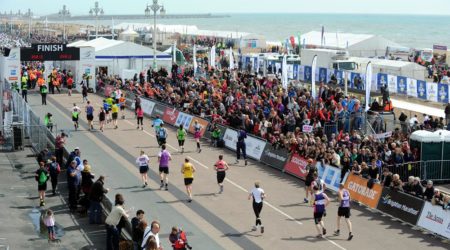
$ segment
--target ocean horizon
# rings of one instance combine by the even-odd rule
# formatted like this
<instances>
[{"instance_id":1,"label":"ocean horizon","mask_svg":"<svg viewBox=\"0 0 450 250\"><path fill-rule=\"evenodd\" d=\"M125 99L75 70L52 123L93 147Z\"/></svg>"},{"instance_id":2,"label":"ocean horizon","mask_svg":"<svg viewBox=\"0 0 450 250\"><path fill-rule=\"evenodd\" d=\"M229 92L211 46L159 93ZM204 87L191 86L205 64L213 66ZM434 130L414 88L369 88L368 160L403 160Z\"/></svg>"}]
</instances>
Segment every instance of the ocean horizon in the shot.
<instances>
[{"instance_id":1,"label":"ocean horizon","mask_svg":"<svg viewBox=\"0 0 450 250\"><path fill-rule=\"evenodd\" d=\"M406 47L417 48L432 48L434 44L450 46L450 16L442 15L393 14L370 14L296 13L213 13L216 14L225 14L230 16L225 18L198 18L176 19L160 19L156 22L162 24L195 25L200 29L209 30L221 30L252 33L263 35L267 41L283 41L290 36L296 36L315 30L319 32L324 25L325 32L340 33L371 34L381 36ZM139 19L131 20L115 20L114 23L119 24L123 22L138 23L145 23L146 20ZM111 25L112 21L99 20L99 25ZM87 21L73 22L87 24ZM146 21L150 24L150 19ZM92 24L91 20L88 24Z\"/></svg>"}]
</instances>

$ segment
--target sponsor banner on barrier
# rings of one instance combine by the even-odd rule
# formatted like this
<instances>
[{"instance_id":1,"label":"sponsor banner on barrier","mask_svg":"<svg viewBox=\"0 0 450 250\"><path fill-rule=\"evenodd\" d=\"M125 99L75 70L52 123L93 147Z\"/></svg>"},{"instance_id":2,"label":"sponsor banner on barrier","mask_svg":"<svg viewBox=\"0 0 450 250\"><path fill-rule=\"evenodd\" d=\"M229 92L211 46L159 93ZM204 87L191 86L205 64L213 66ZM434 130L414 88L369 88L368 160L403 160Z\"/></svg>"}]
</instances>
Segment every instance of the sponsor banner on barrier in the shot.
<instances>
[{"instance_id":1,"label":"sponsor banner on barrier","mask_svg":"<svg viewBox=\"0 0 450 250\"><path fill-rule=\"evenodd\" d=\"M402 76L397 76L397 93L399 94L406 95L407 93L407 78Z\"/></svg>"},{"instance_id":2,"label":"sponsor banner on barrier","mask_svg":"<svg viewBox=\"0 0 450 250\"><path fill-rule=\"evenodd\" d=\"M288 161L284 167L284 172L287 172L301 179L305 179L307 172L306 173L307 160L300 156L296 153L294 153L291 158L290 161Z\"/></svg>"},{"instance_id":3,"label":"sponsor banner on barrier","mask_svg":"<svg viewBox=\"0 0 450 250\"><path fill-rule=\"evenodd\" d=\"M425 81L417 80L417 97L421 99L426 100L427 98L427 83Z\"/></svg>"},{"instance_id":4,"label":"sponsor banner on barrier","mask_svg":"<svg viewBox=\"0 0 450 250\"><path fill-rule=\"evenodd\" d=\"M153 111L153 109L155 105L155 103L149 100L142 98L141 99L141 106L144 112L144 114L151 115ZM134 107L134 102L133 105Z\"/></svg>"},{"instance_id":5,"label":"sponsor banner on barrier","mask_svg":"<svg viewBox=\"0 0 450 250\"><path fill-rule=\"evenodd\" d=\"M379 202L377 208L378 210L391 215L396 218L400 219L413 225L416 225L420 215L425 202L424 200L404 193L393 190L389 188L383 188L382 194Z\"/></svg>"},{"instance_id":6,"label":"sponsor banner on barrier","mask_svg":"<svg viewBox=\"0 0 450 250\"><path fill-rule=\"evenodd\" d=\"M439 101L438 100L438 85L437 83L427 82L427 88L426 93L427 91L427 100L435 102Z\"/></svg>"},{"instance_id":7,"label":"sponsor banner on barrier","mask_svg":"<svg viewBox=\"0 0 450 250\"><path fill-rule=\"evenodd\" d=\"M257 160L260 160L261 156L266 144L266 142L256 138L249 136L245 139L246 149L246 154L250 157ZM234 129L227 128L224 135L223 139L226 147L235 151L236 151L237 135L237 131L233 130Z\"/></svg>"},{"instance_id":8,"label":"sponsor banner on barrier","mask_svg":"<svg viewBox=\"0 0 450 250\"><path fill-rule=\"evenodd\" d=\"M153 117L160 116L158 117L163 118L167 107L156 102L153 108L151 115Z\"/></svg>"},{"instance_id":9,"label":"sponsor banner on barrier","mask_svg":"<svg viewBox=\"0 0 450 250\"><path fill-rule=\"evenodd\" d=\"M261 157L260 161L271 166L281 170L283 170L284 166L288 160L289 156L289 155L286 149L275 149L271 144L267 143Z\"/></svg>"},{"instance_id":10,"label":"sponsor banner on barrier","mask_svg":"<svg viewBox=\"0 0 450 250\"><path fill-rule=\"evenodd\" d=\"M345 187L350 193L351 198L368 206L372 208L376 208L382 193L382 186L376 182L371 190L367 186L368 180L352 174L350 174L347 179L345 183Z\"/></svg>"},{"instance_id":11,"label":"sponsor banner on barrier","mask_svg":"<svg viewBox=\"0 0 450 250\"><path fill-rule=\"evenodd\" d=\"M397 76L393 75L388 75L388 89L390 93L396 93L398 87L397 86Z\"/></svg>"},{"instance_id":12,"label":"sponsor banner on barrier","mask_svg":"<svg viewBox=\"0 0 450 250\"><path fill-rule=\"evenodd\" d=\"M323 173L322 177L321 177L325 183L327 188L337 192L339 188L339 184L341 183L341 169L327 165L326 164L325 170ZM348 173L346 173L344 177L342 182L344 183L347 177L348 177Z\"/></svg>"},{"instance_id":13,"label":"sponsor banner on barrier","mask_svg":"<svg viewBox=\"0 0 450 250\"><path fill-rule=\"evenodd\" d=\"M189 130L191 122L192 122L193 118L193 116L182 112L179 112L175 123L174 124L175 127L179 127L182 123L183 125L183 127L187 130Z\"/></svg>"},{"instance_id":14,"label":"sponsor banner on barrier","mask_svg":"<svg viewBox=\"0 0 450 250\"><path fill-rule=\"evenodd\" d=\"M383 139L388 138L392 136L392 131L390 131L388 132L379 134L375 134L373 135L374 139Z\"/></svg>"},{"instance_id":15,"label":"sponsor banner on barrier","mask_svg":"<svg viewBox=\"0 0 450 250\"><path fill-rule=\"evenodd\" d=\"M417 99L417 81L416 79L408 78L407 92L408 96L416 97Z\"/></svg>"},{"instance_id":16,"label":"sponsor banner on barrier","mask_svg":"<svg viewBox=\"0 0 450 250\"><path fill-rule=\"evenodd\" d=\"M203 119L202 119L195 117L194 118L190 125L189 129L188 129L190 133L194 133L194 121L197 120L199 125L201 126L201 128L200 133L202 137L206 132L207 131L209 122Z\"/></svg>"},{"instance_id":17,"label":"sponsor banner on barrier","mask_svg":"<svg viewBox=\"0 0 450 250\"><path fill-rule=\"evenodd\" d=\"M163 121L172 125L174 125L176 122L178 117L179 111L173 108L166 107L163 118Z\"/></svg>"},{"instance_id":18,"label":"sponsor banner on barrier","mask_svg":"<svg viewBox=\"0 0 450 250\"><path fill-rule=\"evenodd\" d=\"M425 202L425 204L423 208L417 224L419 226L433 232L450 239L450 210L443 210L442 206L433 205L429 202Z\"/></svg>"},{"instance_id":19,"label":"sponsor banner on barrier","mask_svg":"<svg viewBox=\"0 0 450 250\"><path fill-rule=\"evenodd\" d=\"M304 81L310 83L312 78L312 70L311 66L305 66L304 69Z\"/></svg>"},{"instance_id":20,"label":"sponsor banner on barrier","mask_svg":"<svg viewBox=\"0 0 450 250\"><path fill-rule=\"evenodd\" d=\"M321 82L328 83L327 74L327 68L319 68L319 74L317 80L318 78L319 82Z\"/></svg>"},{"instance_id":21,"label":"sponsor banner on barrier","mask_svg":"<svg viewBox=\"0 0 450 250\"><path fill-rule=\"evenodd\" d=\"M443 84L439 83L438 86L438 100L439 102L448 103L449 99L449 95L448 90L449 92L448 84Z\"/></svg>"}]
</instances>

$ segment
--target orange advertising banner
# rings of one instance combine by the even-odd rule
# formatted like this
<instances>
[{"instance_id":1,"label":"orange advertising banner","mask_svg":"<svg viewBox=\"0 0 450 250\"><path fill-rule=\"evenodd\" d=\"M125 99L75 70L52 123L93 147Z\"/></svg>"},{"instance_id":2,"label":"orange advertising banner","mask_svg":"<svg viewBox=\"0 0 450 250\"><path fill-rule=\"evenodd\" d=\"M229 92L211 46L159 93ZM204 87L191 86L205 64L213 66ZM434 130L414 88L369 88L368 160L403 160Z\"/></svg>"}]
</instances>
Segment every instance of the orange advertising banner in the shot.
<instances>
[{"instance_id":1,"label":"orange advertising banner","mask_svg":"<svg viewBox=\"0 0 450 250\"><path fill-rule=\"evenodd\" d=\"M195 117L194 117L190 125L189 130L190 133L194 134L194 126L195 122L193 121L198 121L198 125L199 123L202 129L199 131L202 137L208 127L208 121Z\"/></svg>"},{"instance_id":2,"label":"orange advertising banner","mask_svg":"<svg viewBox=\"0 0 450 250\"><path fill-rule=\"evenodd\" d=\"M351 199L362 203L366 205L371 208L376 208L382 194L382 186L376 182L371 190L367 186L368 180L352 174L350 174L347 179L345 183L345 187L350 193Z\"/></svg>"}]
</instances>

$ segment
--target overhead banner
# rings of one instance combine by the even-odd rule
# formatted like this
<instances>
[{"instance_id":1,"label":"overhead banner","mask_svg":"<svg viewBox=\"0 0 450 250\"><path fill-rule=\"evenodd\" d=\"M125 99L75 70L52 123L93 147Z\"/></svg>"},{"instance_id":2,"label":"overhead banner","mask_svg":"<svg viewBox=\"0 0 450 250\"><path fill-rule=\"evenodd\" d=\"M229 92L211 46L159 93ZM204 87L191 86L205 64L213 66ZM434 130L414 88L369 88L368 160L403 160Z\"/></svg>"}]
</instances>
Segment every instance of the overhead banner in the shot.
<instances>
[{"instance_id":1,"label":"overhead banner","mask_svg":"<svg viewBox=\"0 0 450 250\"><path fill-rule=\"evenodd\" d=\"M397 93L403 95L407 95L407 81L406 77L401 76L397 76Z\"/></svg>"},{"instance_id":2,"label":"overhead banner","mask_svg":"<svg viewBox=\"0 0 450 250\"><path fill-rule=\"evenodd\" d=\"M405 193L393 190L389 188L383 188L382 194L379 202L377 208L379 210L403 221L411 224L416 225L424 205L425 201L416 197L409 195Z\"/></svg>"},{"instance_id":3,"label":"overhead banner","mask_svg":"<svg viewBox=\"0 0 450 250\"><path fill-rule=\"evenodd\" d=\"M417 80L410 78L407 79L408 84L407 91L408 96L417 97Z\"/></svg>"},{"instance_id":4,"label":"overhead banner","mask_svg":"<svg viewBox=\"0 0 450 250\"><path fill-rule=\"evenodd\" d=\"M345 183L345 187L350 193L351 199L355 200L366 205L371 208L376 208L382 193L382 186L376 182L370 190L367 186L368 180L352 174L350 174L347 179Z\"/></svg>"},{"instance_id":5,"label":"overhead banner","mask_svg":"<svg viewBox=\"0 0 450 250\"><path fill-rule=\"evenodd\" d=\"M174 125L176 122L178 117L179 111L173 108L166 107L163 118L163 121L172 125Z\"/></svg>"},{"instance_id":6,"label":"overhead banner","mask_svg":"<svg viewBox=\"0 0 450 250\"><path fill-rule=\"evenodd\" d=\"M325 183L327 188L332 190L336 192L338 191L340 183L341 183L341 169L327 165L326 164L325 170L322 177L321 177ZM344 177L342 183L344 183L348 176L348 172L347 172Z\"/></svg>"},{"instance_id":7,"label":"overhead banner","mask_svg":"<svg viewBox=\"0 0 450 250\"><path fill-rule=\"evenodd\" d=\"M443 84L439 83L438 86L438 100L439 102L448 103L449 99L449 89L448 84Z\"/></svg>"},{"instance_id":8,"label":"overhead banner","mask_svg":"<svg viewBox=\"0 0 450 250\"><path fill-rule=\"evenodd\" d=\"M246 150L247 156L248 156L256 160L260 160L263 151L265 147L266 142L248 135L246 139L245 138ZM224 135L223 139L226 147L235 151L236 151L237 135L237 131L233 130L234 129L227 128Z\"/></svg>"},{"instance_id":9,"label":"overhead banner","mask_svg":"<svg viewBox=\"0 0 450 250\"><path fill-rule=\"evenodd\" d=\"M31 48L22 47L20 51L20 57L21 61L61 61L76 60L80 60L80 48L76 47L67 47L66 44L57 44L43 43L41 44L32 44Z\"/></svg>"},{"instance_id":10,"label":"overhead banner","mask_svg":"<svg viewBox=\"0 0 450 250\"><path fill-rule=\"evenodd\" d=\"M286 164L283 171L291 174L301 179L305 179L307 172L306 173L307 160L300 156L296 153L294 153L291 158Z\"/></svg>"},{"instance_id":11,"label":"overhead banner","mask_svg":"<svg viewBox=\"0 0 450 250\"><path fill-rule=\"evenodd\" d=\"M286 163L289 157L288 151L284 149L275 149L270 143L266 143L265 149L263 151L260 161L266 164L276 168L280 170L283 170L284 166Z\"/></svg>"},{"instance_id":12,"label":"overhead banner","mask_svg":"<svg viewBox=\"0 0 450 250\"><path fill-rule=\"evenodd\" d=\"M437 99L438 95L437 91L438 89L438 85L437 83L427 82L427 91L426 89L427 95L427 100L430 101L436 102L439 100Z\"/></svg>"},{"instance_id":13,"label":"overhead banner","mask_svg":"<svg viewBox=\"0 0 450 250\"><path fill-rule=\"evenodd\" d=\"M191 122L192 122L193 116L182 112L179 112L175 123L174 124L175 127L179 127L182 124L185 129L188 130L189 130Z\"/></svg>"},{"instance_id":14,"label":"overhead banner","mask_svg":"<svg viewBox=\"0 0 450 250\"><path fill-rule=\"evenodd\" d=\"M418 221L417 225L428 230L450 239L450 210L444 210L441 206L433 205L429 202L425 202L422 212Z\"/></svg>"}]
</instances>

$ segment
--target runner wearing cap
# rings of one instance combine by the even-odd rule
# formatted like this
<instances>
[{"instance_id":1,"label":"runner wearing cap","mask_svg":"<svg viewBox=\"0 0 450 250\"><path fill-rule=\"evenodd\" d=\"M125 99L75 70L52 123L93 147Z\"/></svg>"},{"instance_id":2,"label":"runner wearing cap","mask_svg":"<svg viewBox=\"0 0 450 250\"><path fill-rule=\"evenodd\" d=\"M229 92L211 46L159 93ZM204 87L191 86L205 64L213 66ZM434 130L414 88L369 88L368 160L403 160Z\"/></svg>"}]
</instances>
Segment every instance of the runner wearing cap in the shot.
<instances>
[{"instance_id":1,"label":"runner wearing cap","mask_svg":"<svg viewBox=\"0 0 450 250\"><path fill-rule=\"evenodd\" d=\"M188 158L185 158L185 162L183 164L181 168L181 172L184 176L184 182L185 184L188 197L189 197L188 202L192 202L192 185L194 177L194 174L196 170L194 166L190 163Z\"/></svg>"},{"instance_id":2,"label":"runner wearing cap","mask_svg":"<svg viewBox=\"0 0 450 250\"><path fill-rule=\"evenodd\" d=\"M159 115L157 115L155 120L153 120L152 127L156 128L155 129L155 133L158 144L161 146L159 143L160 143L159 136L159 130L161 129L161 125L164 124L163 120L160 119Z\"/></svg>"},{"instance_id":3,"label":"runner wearing cap","mask_svg":"<svg viewBox=\"0 0 450 250\"><path fill-rule=\"evenodd\" d=\"M143 152L145 151L141 151L140 154L140 156L136 159L136 163L139 167L139 172L140 172L143 183L143 188L144 188L148 185L147 180L147 173L149 169L149 157Z\"/></svg>"},{"instance_id":4,"label":"runner wearing cap","mask_svg":"<svg viewBox=\"0 0 450 250\"><path fill-rule=\"evenodd\" d=\"M226 176L226 172L229 168L228 164L223 160L223 155L219 155L219 160L214 164L217 175L217 181L220 189L219 194L223 193L223 182Z\"/></svg>"},{"instance_id":5,"label":"runner wearing cap","mask_svg":"<svg viewBox=\"0 0 450 250\"><path fill-rule=\"evenodd\" d=\"M345 217L345 221L347 225L349 232L348 240L350 241L353 237L352 230L352 225L350 219L349 219L351 214L350 211L350 195L349 191L344 188L344 184L341 183L339 186L338 193L338 197L340 204L339 203L337 222L337 229L334 233L335 237L340 235L340 223L341 217Z\"/></svg>"},{"instance_id":6,"label":"runner wearing cap","mask_svg":"<svg viewBox=\"0 0 450 250\"><path fill-rule=\"evenodd\" d=\"M161 152L158 155L159 166L160 180L161 184L160 185L160 189L162 189L165 185L165 190L168 190L168 182L169 166L169 162L171 159L171 155L166 149L166 145L164 144L163 143Z\"/></svg>"},{"instance_id":7,"label":"runner wearing cap","mask_svg":"<svg viewBox=\"0 0 450 250\"><path fill-rule=\"evenodd\" d=\"M198 120L195 120L194 123L193 127L194 129L194 137L196 142L197 148L198 153L201 153L200 141L201 135L202 126L198 123Z\"/></svg>"},{"instance_id":8,"label":"runner wearing cap","mask_svg":"<svg viewBox=\"0 0 450 250\"><path fill-rule=\"evenodd\" d=\"M322 218L326 212L326 207L329 203L330 201L328 196L324 193L320 191L318 186L314 186L313 188L314 192L312 201L314 210L314 220L318 233L317 238L322 238L325 234L326 236L326 230Z\"/></svg>"}]
</instances>

